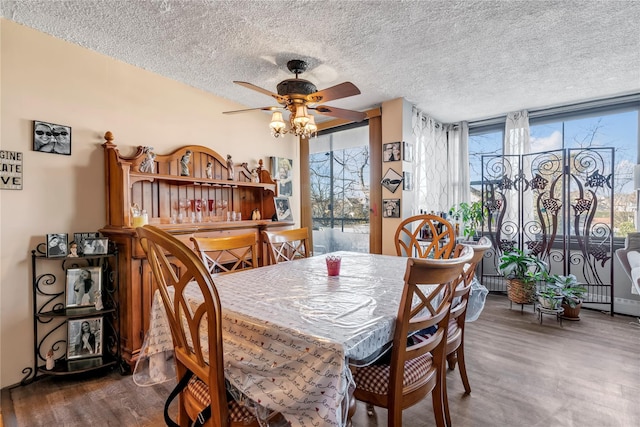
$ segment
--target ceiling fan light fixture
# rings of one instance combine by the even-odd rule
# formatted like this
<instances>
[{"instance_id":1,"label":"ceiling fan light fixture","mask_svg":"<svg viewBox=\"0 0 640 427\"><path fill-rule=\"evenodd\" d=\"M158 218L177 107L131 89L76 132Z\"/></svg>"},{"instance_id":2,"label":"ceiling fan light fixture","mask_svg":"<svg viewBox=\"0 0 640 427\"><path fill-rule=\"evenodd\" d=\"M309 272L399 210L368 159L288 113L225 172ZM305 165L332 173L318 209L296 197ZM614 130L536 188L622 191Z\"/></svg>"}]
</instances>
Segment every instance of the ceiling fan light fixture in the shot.
<instances>
[{"instance_id":1,"label":"ceiling fan light fixture","mask_svg":"<svg viewBox=\"0 0 640 427\"><path fill-rule=\"evenodd\" d=\"M298 105L296 109L295 118L294 116L293 122L296 127L300 127L304 128L305 125L309 122L309 118L308 113L306 106L302 105Z\"/></svg>"},{"instance_id":2,"label":"ceiling fan light fixture","mask_svg":"<svg viewBox=\"0 0 640 427\"><path fill-rule=\"evenodd\" d=\"M269 127L270 125L272 135L276 138L286 133L286 125L283 118L282 113L278 111L274 111L272 115L271 121Z\"/></svg>"}]
</instances>

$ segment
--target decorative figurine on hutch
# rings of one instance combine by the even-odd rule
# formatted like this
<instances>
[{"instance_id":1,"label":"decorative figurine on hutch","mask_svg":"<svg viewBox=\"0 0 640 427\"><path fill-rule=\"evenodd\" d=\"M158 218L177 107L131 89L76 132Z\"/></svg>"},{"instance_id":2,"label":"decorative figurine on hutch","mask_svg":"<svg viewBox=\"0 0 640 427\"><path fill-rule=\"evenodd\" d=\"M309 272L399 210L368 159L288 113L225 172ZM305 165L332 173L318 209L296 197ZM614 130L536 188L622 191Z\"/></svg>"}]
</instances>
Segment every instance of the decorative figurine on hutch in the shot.
<instances>
[{"instance_id":1,"label":"decorative figurine on hutch","mask_svg":"<svg viewBox=\"0 0 640 427\"><path fill-rule=\"evenodd\" d=\"M190 173L188 164L189 164L192 152L188 149L183 156L182 156L180 161L181 165L181 176L190 176Z\"/></svg>"},{"instance_id":2,"label":"decorative figurine on hutch","mask_svg":"<svg viewBox=\"0 0 640 427\"><path fill-rule=\"evenodd\" d=\"M68 257L78 257L77 248L78 246L76 242L72 242L69 246L69 253Z\"/></svg>"},{"instance_id":3,"label":"decorative figurine on hutch","mask_svg":"<svg viewBox=\"0 0 640 427\"><path fill-rule=\"evenodd\" d=\"M142 150L146 156L139 166L139 172L146 173L155 173L155 161L156 155L153 151L152 153L153 147L148 146L144 146Z\"/></svg>"},{"instance_id":4,"label":"decorative figurine on hutch","mask_svg":"<svg viewBox=\"0 0 640 427\"><path fill-rule=\"evenodd\" d=\"M252 211L251 219L254 220L260 220L261 218L261 214L258 208L257 208Z\"/></svg>"},{"instance_id":5,"label":"decorative figurine on hutch","mask_svg":"<svg viewBox=\"0 0 640 427\"><path fill-rule=\"evenodd\" d=\"M251 170L252 181L256 183L259 183L260 181L258 172L256 168L255 168Z\"/></svg>"},{"instance_id":6,"label":"decorative figurine on hutch","mask_svg":"<svg viewBox=\"0 0 640 427\"><path fill-rule=\"evenodd\" d=\"M232 156L228 154L227 157L226 163L227 163L228 176L228 180L234 180L235 178L234 170L234 166L232 158Z\"/></svg>"},{"instance_id":7,"label":"decorative figurine on hutch","mask_svg":"<svg viewBox=\"0 0 640 427\"><path fill-rule=\"evenodd\" d=\"M212 169L213 165L213 164L210 160L207 164L206 169L206 177L209 179L213 179Z\"/></svg>"},{"instance_id":8,"label":"decorative figurine on hutch","mask_svg":"<svg viewBox=\"0 0 640 427\"><path fill-rule=\"evenodd\" d=\"M53 370L55 366L54 353L53 348L52 348L47 352L46 357L46 364L45 366L47 370Z\"/></svg>"},{"instance_id":9,"label":"decorative figurine on hutch","mask_svg":"<svg viewBox=\"0 0 640 427\"><path fill-rule=\"evenodd\" d=\"M95 293L95 309L99 311L104 309L102 308L104 308L102 300L102 294L100 290L97 290Z\"/></svg>"}]
</instances>

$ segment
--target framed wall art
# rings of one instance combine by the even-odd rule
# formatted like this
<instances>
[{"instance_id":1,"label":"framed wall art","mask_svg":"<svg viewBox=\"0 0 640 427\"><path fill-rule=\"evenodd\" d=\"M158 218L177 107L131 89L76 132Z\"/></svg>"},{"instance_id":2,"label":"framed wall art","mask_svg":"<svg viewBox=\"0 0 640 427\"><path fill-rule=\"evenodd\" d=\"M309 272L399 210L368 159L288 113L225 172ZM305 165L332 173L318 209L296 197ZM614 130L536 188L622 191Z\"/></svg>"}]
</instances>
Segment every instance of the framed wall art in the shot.
<instances>
[{"instance_id":1,"label":"framed wall art","mask_svg":"<svg viewBox=\"0 0 640 427\"><path fill-rule=\"evenodd\" d=\"M278 188L278 196L293 196L293 165L292 167L293 162L291 159L276 157L271 157L271 171L274 180L277 180Z\"/></svg>"},{"instance_id":2,"label":"framed wall art","mask_svg":"<svg viewBox=\"0 0 640 427\"><path fill-rule=\"evenodd\" d=\"M72 319L68 320L67 359L73 359L102 356L103 317L94 317L92 318L86 318Z\"/></svg>"},{"instance_id":3,"label":"framed wall art","mask_svg":"<svg viewBox=\"0 0 640 427\"><path fill-rule=\"evenodd\" d=\"M387 143L383 144L383 162L397 161L401 161L401 142L397 141L399 142L395 142Z\"/></svg>"},{"instance_id":4,"label":"framed wall art","mask_svg":"<svg viewBox=\"0 0 640 427\"><path fill-rule=\"evenodd\" d=\"M389 168L386 173L385 173L381 182L381 185L393 193L394 193L403 180L403 177L397 172L393 169Z\"/></svg>"},{"instance_id":5,"label":"framed wall art","mask_svg":"<svg viewBox=\"0 0 640 427\"><path fill-rule=\"evenodd\" d=\"M46 234L46 257L66 257L68 253L68 235L65 233L60 233L56 234Z\"/></svg>"},{"instance_id":6,"label":"framed wall art","mask_svg":"<svg viewBox=\"0 0 640 427\"><path fill-rule=\"evenodd\" d=\"M274 201L276 209L277 221L293 221L293 217L292 212L290 206L290 201L288 197L274 197Z\"/></svg>"},{"instance_id":7,"label":"framed wall art","mask_svg":"<svg viewBox=\"0 0 640 427\"><path fill-rule=\"evenodd\" d=\"M400 218L400 199L383 199L383 218Z\"/></svg>"},{"instance_id":8,"label":"framed wall art","mask_svg":"<svg viewBox=\"0 0 640 427\"><path fill-rule=\"evenodd\" d=\"M58 154L65 155L71 155L71 127L62 125L39 121L33 121L33 150L35 151Z\"/></svg>"},{"instance_id":9,"label":"framed wall art","mask_svg":"<svg viewBox=\"0 0 640 427\"><path fill-rule=\"evenodd\" d=\"M101 298L102 284L101 269L97 266L90 266L81 268L70 268L66 270L66 308L78 307L95 306L97 298Z\"/></svg>"}]
</instances>

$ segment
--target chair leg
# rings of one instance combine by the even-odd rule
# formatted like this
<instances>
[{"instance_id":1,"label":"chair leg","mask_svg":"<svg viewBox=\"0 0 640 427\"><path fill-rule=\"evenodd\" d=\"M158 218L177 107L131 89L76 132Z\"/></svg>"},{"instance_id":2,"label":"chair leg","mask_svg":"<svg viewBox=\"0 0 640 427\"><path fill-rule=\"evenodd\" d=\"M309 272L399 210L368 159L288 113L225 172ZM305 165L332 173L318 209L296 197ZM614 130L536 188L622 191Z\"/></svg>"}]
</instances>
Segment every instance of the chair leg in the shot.
<instances>
[{"instance_id":1,"label":"chair leg","mask_svg":"<svg viewBox=\"0 0 640 427\"><path fill-rule=\"evenodd\" d=\"M466 394L470 394L471 390L467 374L464 353L464 339L460 344L459 348L457 349L459 370Z\"/></svg>"},{"instance_id":2,"label":"chair leg","mask_svg":"<svg viewBox=\"0 0 640 427\"><path fill-rule=\"evenodd\" d=\"M438 381L438 383L432 392L432 401L435 419L437 427L445 427L445 421L443 403L442 381Z\"/></svg>"},{"instance_id":3,"label":"chair leg","mask_svg":"<svg viewBox=\"0 0 640 427\"><path fill-rule=\"evenodd\" d=\"M452 426L449 408L448 399L447 385L446 378L446 371L443 367L442 384L442 393L443 407L446 425L448 427Z\"/></svg>"},{"instance_id":4,"label":"chair leg","mask_svg":"<svg viewBox=\"0 0 640 427\"><path fill-rule=\"evenodd\" d=\"M455 370L456 365L457 361L457 350L447 355L447 362L449 370Z\"/></svg>"},{"instance_id":5,"label":"chair leg","mask_svg":"<svg viewBox=\"0 0 640 427\"><path fill-rule=\"evenodd\" d=\"M366 403L366 409L368 416L373 416L375 412L374 409L374 405L370 403Z\"/></svg>"}]
</instances>

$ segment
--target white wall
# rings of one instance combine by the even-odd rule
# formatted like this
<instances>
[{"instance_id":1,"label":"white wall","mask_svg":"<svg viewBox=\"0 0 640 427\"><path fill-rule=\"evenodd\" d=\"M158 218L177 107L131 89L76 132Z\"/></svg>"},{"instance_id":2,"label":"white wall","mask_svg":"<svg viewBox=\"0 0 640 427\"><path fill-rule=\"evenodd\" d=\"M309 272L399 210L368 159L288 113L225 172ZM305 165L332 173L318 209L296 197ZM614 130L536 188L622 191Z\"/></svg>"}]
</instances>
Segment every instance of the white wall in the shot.
<instances>
[{"instance_id":1,"label":"white wall","mask_svg":"<svg viewBox=\"0 0 640 427\"><path fill-rule=\"evenodd\" d=\"M268 156L299 158L299 147L292 137L273 139L268 130L269 116L260 112L226 116L220 112L244 107L196 89L115 60L3 19L1 22L0 149L23 152L23 190L0 190L0 388L21 381L23 369L33 364L30 252L44 239L45 234L95 231L105 225L104 157L101 145L105 131L111 131L122 154L131 155L139 145L152 145L157 153L166 154L183 145L192 144L208 146L223 155L231 154L236 162L247 162L252 166L261 157L269 168ZM32 120L40 120L72 127L72 156L32 152ZM295 160L295 194L299 194L299 161ZM299 199L293 199L294 205L299 206Z\"/></svg>"}]
</instances>

